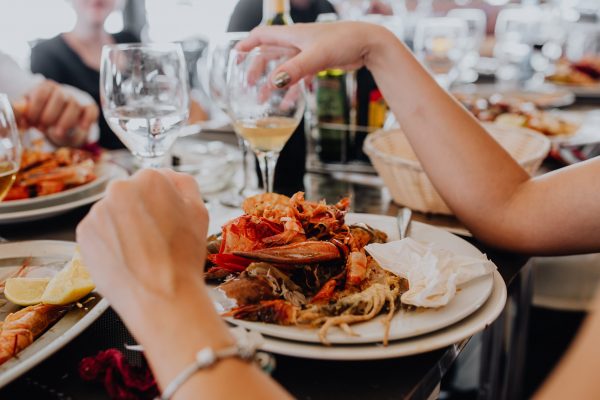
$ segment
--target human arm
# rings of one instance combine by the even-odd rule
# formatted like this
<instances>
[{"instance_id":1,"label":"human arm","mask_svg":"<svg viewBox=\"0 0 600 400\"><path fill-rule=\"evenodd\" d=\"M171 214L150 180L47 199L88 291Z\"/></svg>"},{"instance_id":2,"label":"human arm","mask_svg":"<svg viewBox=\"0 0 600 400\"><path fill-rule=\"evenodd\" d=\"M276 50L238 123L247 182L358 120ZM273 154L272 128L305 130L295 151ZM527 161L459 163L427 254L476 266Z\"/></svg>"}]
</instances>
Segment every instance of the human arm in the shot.
<instances>
[{"instance_id":1,"label":"human arm","mask_svg":"<svg viewBox=\"0 0 600 400\"><path fill-rule=\"evenodd\" d=\"M61 85L49 80L38 74L32 74L20 68L16 62L6 54L0 53L0 91L7 94L12 103L21 128L34 127L39 129L54 143L58 145L78 146L84 142L92 125L97 120L98 110L92 98L88 94L67 85Z\"/></svg>"},{"instance_id":2,"label":"human arm","mask_svg":"<svg viewBox=\"0 0 600 400\"><path fill-rule=\"evenodd\" d=\"M282 78L281 72L287 73L291 82L324 69L334 67L356 68L364 65L372 72L379 87L403 129L430 179L438 191L457 216L478 238L495 246L526 253L551 254L600 251L600 204L597 200L600 193L600 159L595 160L532 179L460 104L442 89L399 40L385 28L365 23L343 22L326 25L299 25L288 27L260 27L253 31L247 39L238 44L239 48L246 50L260 44L292 45L302 51L276 71L274 77Z\"/></svg>"},{"instance_id":3,"label":"human arm","mask_svg":"<svg viewBox=\"0 0 600 400\"><path fill-rule=\"evenodd\" d=\"M77 237L84 260L100 293L105 296L143 347L160 388L164 389L178 373L193 362L196 352L208 346L216 350L231 345L233 341L225 324L217 314L209 297L203 278L203 265L205 260L208 214L193 178L170 171L145 170L138 173L127 181L120 181L109 185L105 199L96 204L77 228ZM175 399L220 398L275 399L287 398L285 391L255 366L240 360L231 358L220 361L213 367L194 374L176 393Z\"/></svg>"},{"instance_id":4,"label":"human arm","mask_svg":"<svg viewBox=\"0 0 600 400\"><path fill-rule=\"evenodd\" d=\"M600 297L596 296L593 309L590 313L566 354L547 380L534 397L535 400L590 399L600 397L600 381L597 377L600 366L600 346L598 346L598 337L600 337Z\"/></svg>"}]
</instances>

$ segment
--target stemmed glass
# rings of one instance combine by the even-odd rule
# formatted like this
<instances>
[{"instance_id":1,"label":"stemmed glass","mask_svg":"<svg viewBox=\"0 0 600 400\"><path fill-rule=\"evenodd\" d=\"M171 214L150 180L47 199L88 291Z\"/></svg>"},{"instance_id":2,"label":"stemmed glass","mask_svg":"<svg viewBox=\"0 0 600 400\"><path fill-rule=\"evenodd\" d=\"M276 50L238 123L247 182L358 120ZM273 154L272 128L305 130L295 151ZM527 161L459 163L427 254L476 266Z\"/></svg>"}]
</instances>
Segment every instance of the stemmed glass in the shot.
<instances>
[{"instance_id":1,"label":"stemmed glass","mask_svg":"<svg viewBox=\"0 0 600 400\"><path fill-rule=\"evenodd\" d=\"M298 125L304 112L305 106L304 86L302 81L281 89L275 87L272 83L273 74L277 67L298 53L288 48L269 46L261 46L249 52L234 50L230 53L227 80L229 110L236 130L247 141L259 160L263 182L267 192L273 192L273 178L275 166L280 152Z\"/></svg>"},{"instance_id":2,"label":"stemmed glass","mask_svg":"<svg viewBox=\"0 0 600 400\"><path fill-rule=\"evenodd\" d=\"M227 91L227 78L228 62L230 54L236 43L248 35L248 32L229 32L211 41L209 45L207 61L207 81L206 85L208 93L216 106L222 111L229 116L229 111ZM232 193L228 193L218 199L224 205L232 207L240 207L245 197L245 193L249 186L249 173L246 162L248 151L248 147L244 139L237 131L238 144L242 154L242 168L243 178L242 185L237 192Z\"/></svg>"},{"instance_id":3,"label":"stemmed glass","mask_svg":"<svg viewBox=\"0 0 600 400\"><path fill-rule=\"evenodd\" d=\"M102 54L100 76L100 92L102 108L106 119L111 128L125 145L141 162L143 168L159 167L163 165L164 159L175 141L182 126L186 123L189 113L189 94L186 63L180 44L121 44L104 46Z\"/></svg>"},{"instance_id":4,"label":"stemmed glass","mask_svg":"<svg viewBox=\"0 0 600 400\"><path fill-rule=\"evenodd\" d=\"M415 53L420 60L431 72L441 86L448 88L458 76L459 72L459 64L467 49L468 39L468 27L465 21L460 19L447 17L440 17L438 18L426 18L419 21L416 26L413 45Z\"/></svg>"},{"instance_id":5,"label":"stemmed glass","mask_svg":"<svg viewBox=\"0 0 600 400\"><path fill-rule=\"evenodd\" d=\"M0 94L0 201L4 198L12 185L19 169L21 158L21 145L19 135L12 108L10 102L5 94Z\"/></svg>"}]
</instances>

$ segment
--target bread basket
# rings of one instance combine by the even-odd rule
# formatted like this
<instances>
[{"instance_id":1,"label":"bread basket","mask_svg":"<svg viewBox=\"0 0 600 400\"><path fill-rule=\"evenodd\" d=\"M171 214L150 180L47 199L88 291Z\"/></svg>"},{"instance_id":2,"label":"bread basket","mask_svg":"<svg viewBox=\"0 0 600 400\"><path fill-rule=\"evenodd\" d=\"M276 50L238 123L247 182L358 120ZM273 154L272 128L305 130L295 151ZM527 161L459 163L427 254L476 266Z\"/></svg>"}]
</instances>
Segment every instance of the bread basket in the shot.
<instances>
[{"instance_id":1,"label":"bread basket","mask_svg":"<svg viewBox=\"0 0 600 400\"><path fill-rule=\"evenodd\" d=\"M374 167L388 188L393 199L397 203L421 212L452 215L452 213L435 189L421 166L406 137L400 129L377 131L369 134L364 143L363 150L369 157ZM484 127L519 163L529 174L533 174L538 168L550 150L551 142L547 137L532 130L520 127L509 127L485 122Z\"/></svg>"}]
</instances>

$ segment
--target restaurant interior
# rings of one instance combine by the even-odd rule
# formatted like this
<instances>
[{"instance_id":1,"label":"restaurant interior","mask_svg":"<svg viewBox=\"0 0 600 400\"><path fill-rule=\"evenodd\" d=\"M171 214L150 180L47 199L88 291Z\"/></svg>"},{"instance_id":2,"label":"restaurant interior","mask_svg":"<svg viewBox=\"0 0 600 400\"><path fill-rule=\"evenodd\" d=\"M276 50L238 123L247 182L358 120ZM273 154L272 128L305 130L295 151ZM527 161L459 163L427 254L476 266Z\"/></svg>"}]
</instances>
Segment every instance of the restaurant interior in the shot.
<instances>
[{"instance_id":1,"label":"restaurant interior","mask_svg":"<svg viewBox=\"0 0 600 400\"><path fill-rule=\"evenodd\" d=\"M600 0L0 0L0 311L0 398L63 399L275 398L324 399L507 399L600 398L599 348L590 337L598 334L596 287L600 279L600 54Z\"/></svg>"}]
</instances>

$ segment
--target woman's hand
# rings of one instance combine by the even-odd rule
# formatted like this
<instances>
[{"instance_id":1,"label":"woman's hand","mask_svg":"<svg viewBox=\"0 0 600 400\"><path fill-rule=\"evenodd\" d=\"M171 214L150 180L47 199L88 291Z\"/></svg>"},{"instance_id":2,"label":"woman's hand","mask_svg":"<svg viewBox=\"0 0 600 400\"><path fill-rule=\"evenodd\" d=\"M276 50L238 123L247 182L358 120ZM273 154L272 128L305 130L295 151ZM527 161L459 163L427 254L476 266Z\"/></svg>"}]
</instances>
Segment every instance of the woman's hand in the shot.
<instances>
[{"instance_id":1,"label":"woman's hand","mask_svg":"<svg viewBox=\"0 0 600 400\"><path fill-rule=\"evenodd\" d=\"M84 260L100 293L105 296L143 347L159 385L163 389L180 372L194 362L196 353L207 346L219 350L234 343L227 328L214 309L203 280L203 267L205 262L208 215L193 177L165 170L142 170L128 180L110 183L105 198L96 204L77 228L77 237ZM290 397L279 386L252 364L232 357L217 363L214 367L196 373L177 391L176 398L222 398L281 399Z\"/></svg>"},{"instance_id":2,"label":"woman's hand","mask_svg":"<svg viewBox=\"0 0 600 400\"><path fill-rule=\"evenodd\" d=\"M77 237L84 259L99 290L109 301L126 322L139 323L139 307L179 306L186 295L204 291L203 270L206 254L208 215L195 181L192 177L165 170L142 170L128 180L115 182L109 185L105 198L92 207L90 213L77 227Z\"/></svg>"},{"instance_id":3,"label":"woman's hand","mask_svg":"<svg viewBox=\"0 0 600 400\"><path fill-rule=\"evenodd\" d=\"M289 84L328 68L355 69L367 64L371 52L385 45L385 36L393 36L387 29L371 24L356 22L337 22L328 24L296 24L292 26L281 26L259 27L253 30L246 39L239 42L236 47L238 50L247 51L259 45L272 45L292 47L301 50L299 54L280 66L274 73L272 79L274 86L283 87Z\"/></svg>"},{"instance_id":4,"label":"woman's hand","mask_svg":"<svg viewBox=\"0 0 600 400\"><path fill-rule=\"evenodd\" d=\"M50 80L45 80L25 95L25 100L13 103L13 106L20 128L34 127L44 132L50 141L57 145L79 146L84 143L91 125L98 119L99 111L95 103L83 104L62 86Z\"/></svg>"}]
</instances>

